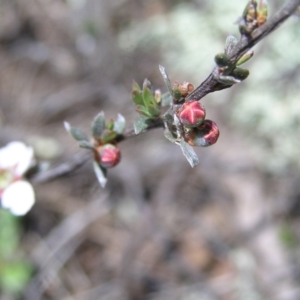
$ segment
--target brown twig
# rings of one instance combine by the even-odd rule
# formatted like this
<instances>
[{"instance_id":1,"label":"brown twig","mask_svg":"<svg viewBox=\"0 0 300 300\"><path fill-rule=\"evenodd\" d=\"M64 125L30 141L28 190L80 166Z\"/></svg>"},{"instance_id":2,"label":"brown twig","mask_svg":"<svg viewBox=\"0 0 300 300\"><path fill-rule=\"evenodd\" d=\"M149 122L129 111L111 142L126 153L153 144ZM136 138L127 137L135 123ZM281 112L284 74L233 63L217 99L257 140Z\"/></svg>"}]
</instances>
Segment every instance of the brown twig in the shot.
<instances>
[{"instance_id":1,"label":"brown twig","mask_svg":"<svg viewBox=\"0 0 300 300\"><path fill-rule=\"evenodd\" d=\"M252 32L251 36L242 36L239 42L231 53L230 58L232 62L236 62L241 56L269 34L275 30L287 19L295 12L300 5L300 0L288 0L282 8L263 25ZM75 170L84 164L90 157L90 153L87 151L83 151L73 156L70 160L69 160L49 170L34 176L31 180L34 183L40 183L50 181L67 174ZM233 85L226 85L219 82L213 77L213 70L206 80L199 85L185 100L199 100L210 93L231 87ZM133 129L130 129L118 137L116 141L120 142L132 137L136 136ZM162 121L159 120L148 127L147 131L157 128L163 127Z\"/></svg>"},{"instance_id":2,"label":"brown twig","mask_svg":"<svg viewBox=\"0 0 300 300\"><path fill-rule=\"evenodd\" d=\"M233 51L230 56L231 61L235 63L241 58L243 54L249 50L261 40L269 34L275 30L288 18L295 12L300 4L300 0L288 0L282 8L263 25L252 32L251 36L247 36L243 35ZM213 77L213 70L205 81L200 84L185 100L199 100L208 94L212 92L218 91L224 89L229 88L233 85L226 85L219 82Z\"/></svg>"}]
</instances>

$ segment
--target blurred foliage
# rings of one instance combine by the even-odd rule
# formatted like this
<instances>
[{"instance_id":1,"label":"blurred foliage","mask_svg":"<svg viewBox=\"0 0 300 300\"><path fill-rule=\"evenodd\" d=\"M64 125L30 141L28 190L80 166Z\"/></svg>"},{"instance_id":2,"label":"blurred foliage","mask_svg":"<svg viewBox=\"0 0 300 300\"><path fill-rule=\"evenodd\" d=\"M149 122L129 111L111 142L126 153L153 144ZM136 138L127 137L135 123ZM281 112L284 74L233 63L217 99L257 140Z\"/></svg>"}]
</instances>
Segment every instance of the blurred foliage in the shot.
<instances>
[{"instance_id":1,"label":"blurred foliage","mask_svg":"<svg viewBox=\"0 0 300 300\"><path fill-rule=\"evenodd\" d=\"M3 295L12 295L16 296L20 294L28 282L31 277L32 271L32 267L29 263L24 256L20 247L20 236L21 234L18 219L6 211L0 210L0 281L0 289Z\"/></svg>"},{"instance_id":2,"label":"blurred foliage","mask_svg":"<svg viewBox=\"0 0 300 300\"><path fill-rule=\"evenodd\" d=\"M294 231L291 225L292 224L284 223L280 226L279 231L279 236L283 244L287 247L291 249L295 249L298 245L299 244L298 241L297 236Z\"/></svg>"},{"instance_id":3,"label":"blurred foliage","mask_svg":"<svg viewBox=\"0 0 300 300\"><path fill-rule=\"evenodd\" d=\"M232 105L232 119L236 126L242 126L254 145L256 145L260 155L258 155L260 163L269 170L277 173L281 172L290 165L300 167L299 153L300 145L300 118L299 114L300 108L299 98L300 94L300 75L299 71L300 61L300 57L297 53L300 46L300 27L296 18L288 21L285 28L280 29L270 37L267 45L259 50L251 66L251 76L247 83L247 88L243 89L239 89L238 93L235 93Z\"/></svg>"}]
</instances>

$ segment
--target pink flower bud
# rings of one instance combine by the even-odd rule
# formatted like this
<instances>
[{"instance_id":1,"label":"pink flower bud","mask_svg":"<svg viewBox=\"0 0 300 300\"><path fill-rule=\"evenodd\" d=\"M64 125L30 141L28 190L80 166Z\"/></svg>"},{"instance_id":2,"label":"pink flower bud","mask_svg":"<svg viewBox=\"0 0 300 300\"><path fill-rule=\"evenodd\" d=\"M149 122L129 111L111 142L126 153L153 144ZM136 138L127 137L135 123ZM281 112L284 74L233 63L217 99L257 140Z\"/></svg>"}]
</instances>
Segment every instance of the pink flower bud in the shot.
<instances>
[{"instance_id":1,"label":"pink flower bud","mask_svg":"<svg viewBox=\"0 0 300 300\"><path fill-rule=\"evenodd\" d=\"M190 102L185 102L180 108L178 114L180 120L183 125L187 127L196 127L203 123L203 121L205 118L206 113L204 108L200 102L198 101L188 101Z\"/></svg>"},{"instance_id":2,"label":"pink flower bud","mask_svg":"<svg viewBox=\"0 0 300 300\"><path fill-rule=\"evenodd\" d=\"M195 128L191 128L190 130L185 133L185 141L192 146L197 146L206 147L214 144L217 142L219 135L219 130L215 122L214 122L210 120L205 120L202 125L199 126Z\"/></svg>"},{"instance_id":3,"label":"pink flower bud","mask_svg":"<svg viewBox=\"0 0 300 300\"><path fill-rule=\"evenodd\" d=\"M115 166L119 163L121 156L120 149L115 146L111 144L105 144L97 149L97 153L99 154L100 158L100 165L105 168L111 168Z\"/></svg>"}]
</instances>

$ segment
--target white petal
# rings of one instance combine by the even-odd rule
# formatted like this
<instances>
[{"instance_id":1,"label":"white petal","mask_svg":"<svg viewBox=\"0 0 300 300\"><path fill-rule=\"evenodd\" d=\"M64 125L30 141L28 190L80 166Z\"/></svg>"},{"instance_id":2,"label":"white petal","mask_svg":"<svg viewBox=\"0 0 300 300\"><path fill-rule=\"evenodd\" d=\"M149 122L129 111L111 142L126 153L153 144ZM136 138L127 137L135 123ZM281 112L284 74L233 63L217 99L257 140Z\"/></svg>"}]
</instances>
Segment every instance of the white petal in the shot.
<instances>
[{"instance_id":1,"label":"white petal","mask_svg":"<svg viewBox=\"0 0 300 300\"><path fill-rule=\"evenodd\" d=\"M30 183L23 181L17 181L7 187L4 191L2 195L1 201L2 207L10 210L12 214L19 216L24 215L30 210L33 205L35 201L34 191Z\"/></svg>"},{"instance_id":2,"label":"white petal","mask_svg":"<svg viewBox=\"0 0 300 300\"><path fill-rule=\"evenodd\" d=\"M33 158L33 149L20 142L15 141L8 144L4 147L0 149L0 168L5 169L7 169L15 167L14 173L18 176L22 176L28 169L29 168Z\"/></svg>"}]
</instances>

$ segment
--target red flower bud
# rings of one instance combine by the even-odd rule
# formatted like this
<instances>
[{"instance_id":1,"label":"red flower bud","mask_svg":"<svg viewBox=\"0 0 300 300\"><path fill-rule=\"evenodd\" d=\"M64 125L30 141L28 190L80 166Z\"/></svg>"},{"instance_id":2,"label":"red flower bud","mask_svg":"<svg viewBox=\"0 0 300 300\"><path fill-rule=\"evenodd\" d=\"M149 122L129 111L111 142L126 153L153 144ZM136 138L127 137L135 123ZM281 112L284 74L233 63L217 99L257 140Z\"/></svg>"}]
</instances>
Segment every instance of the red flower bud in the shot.
<instances>
[{"instance_id":1,"label":"red flower bud","mask_svg":"<svg viewBox=\"0 0 300 300\"><path fill-rule=\"evenodd\" d=\"M99 153L100 159L100 165L105 168L111 168L115 166L119 163L121 156L120 149L115 146L111 144L106 144L102 146L100 146L97 150L98 155Z\"/></svg>"},{"instance_id":2,"label":"red flower bud","mask_svg":"<svg viewBox=\"0 0 300 300\"><path fill-rule=\"evenodd\" d=\"M192 146L197 146L206 147L214 144L217 142L219 135L219 130L215 122L214 122L210 120L205 120L202 125L199 126L195 128L193 128L186 132L184 137L186 142Z\"/></svg>"},{"instance_id":3,"label":"red flower bud","mask_svg":"<svg viewBox=\"0 0 300 300\"><path fill-rule=\"evenodd\" d=\"M188 101L190 102L185 102L180 108L178 114L180 120L183 125L187 127L196 127L203 123L203 121L205 118L206 113L204 108L200 102L198 101Z\"/></svg>"}]
</instances>

